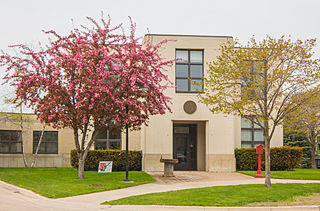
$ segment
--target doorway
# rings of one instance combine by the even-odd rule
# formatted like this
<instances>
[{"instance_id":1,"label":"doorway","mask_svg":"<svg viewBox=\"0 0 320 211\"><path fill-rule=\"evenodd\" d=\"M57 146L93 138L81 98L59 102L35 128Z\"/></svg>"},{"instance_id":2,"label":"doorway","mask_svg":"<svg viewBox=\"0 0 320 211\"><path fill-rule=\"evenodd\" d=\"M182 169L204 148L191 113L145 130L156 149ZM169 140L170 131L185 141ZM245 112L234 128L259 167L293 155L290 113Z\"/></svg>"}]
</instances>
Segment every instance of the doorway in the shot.
<instances>
[{"instance_id":1,"label":"doorway","mask_svg":"<svg viewBox=\"0 0 320 211\"><path fill-rule=\"evenodd\" d=\"M173 158L178 159L179 162L175 165L174 169L177 170L188 171L193 170L197 170L197 124L173 124Z\"/></svg>"}]
</instances>

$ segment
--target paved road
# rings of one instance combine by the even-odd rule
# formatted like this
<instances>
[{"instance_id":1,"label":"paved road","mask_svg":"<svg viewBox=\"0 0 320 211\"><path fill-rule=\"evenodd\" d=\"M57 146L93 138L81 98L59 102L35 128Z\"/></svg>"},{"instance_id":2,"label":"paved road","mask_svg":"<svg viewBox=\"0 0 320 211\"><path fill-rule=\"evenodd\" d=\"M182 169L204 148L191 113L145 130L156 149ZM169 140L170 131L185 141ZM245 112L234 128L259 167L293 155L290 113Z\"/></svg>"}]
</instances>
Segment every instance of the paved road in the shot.
<instances>
[{"instance_id":1,"label":"paved road","mask_svg":"<svg viewBox=\"0 0 320 211\"><path fill-rule=\"evenodd\" d=\"M157 180L157 182L128 188L102 192L78 196L56 199L48 199L32 192L0 181L0 211L35 211L39 210L43 211L50 210L68 211L79 210L79 211L86 210L111 210L115 211L126 210L138 210L142 211L153 210L157 211L164 210L189 210L185 207L181 207L143 206L112 206L100 205L102 202L121 198L129 196L151 193L202 187L247 184L263 184L265 179L257 179L236 173L217 173L195 172L177 172L175 178L165 178L161 177L160 173L151 173ZM192 210L242 210L242 211L250 209L248 208L227 208L193 207ZM304 183L309 182L320 183L320 181L286 180L273 179L271 183ZM319 211L319 207L307 207L305 210L315 210ZM266 210L270 211L272 208L262 208L258 211ZM289 210L301 210L301 207L296 209L292 206Z\"/></svg>"}]
</instances>

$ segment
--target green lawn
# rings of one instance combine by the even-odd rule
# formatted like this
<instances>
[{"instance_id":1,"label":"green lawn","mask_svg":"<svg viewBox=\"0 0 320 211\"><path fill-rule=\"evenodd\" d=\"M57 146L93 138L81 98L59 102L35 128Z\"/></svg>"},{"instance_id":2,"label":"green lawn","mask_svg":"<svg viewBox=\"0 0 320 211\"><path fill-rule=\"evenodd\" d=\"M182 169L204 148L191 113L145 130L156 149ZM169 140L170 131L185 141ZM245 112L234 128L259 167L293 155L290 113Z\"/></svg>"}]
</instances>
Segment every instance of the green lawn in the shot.
<instances>
[{"instance_id":1,"label":"green lawn","mask_svg":"<svg viewBox=\"0 0 320 211\"><path fill-rule=\"evenodd\" d=\"M125 176L125 172L100 173L99 175L96 171L86 171L84 180L77 179L77 172L72 168L34 168L30 169L22 168L0 168L0 180L31 190L37 193L50 198L58 198L77 195L116 189L148 183L155 182L153 178L144 172L136 171L129 171L129 180L135 181L132 183L124 183Z\"/></svg>"},{"instance_id":2,"label":"green lawn","mask_svg":"<svg viewBox=\"0 0 320 211\"><path fill-rule=\"evenodd\" d=\"M248 185L226 186L211 187L205 188L190 189L160 193L156 193L130 197L112 201L106 202L103 204L120 205L161 205L184 206L241 206L256 202L267 202L288 201L292 201L297 196L306 196L320 191L320 184L316 183L317 184L273 184L271 188L265 188L264 185Z\"/></svg>"},{"instance_id":3,"label":"green lawn","mask_svg":"<svg viewBox=\"0 0 320 211\"><path fill-rule=\"evenodd\" d=\"M282 179L292 179L311 180L320 180L320 169L293 169L295 170L285 171L271 171L271 178ZM237 172L251 176L252 176L256 175L256 171L237 171ZM263 175L265 175L265 173L263 170Z\"/></svg>"}]
</instances>

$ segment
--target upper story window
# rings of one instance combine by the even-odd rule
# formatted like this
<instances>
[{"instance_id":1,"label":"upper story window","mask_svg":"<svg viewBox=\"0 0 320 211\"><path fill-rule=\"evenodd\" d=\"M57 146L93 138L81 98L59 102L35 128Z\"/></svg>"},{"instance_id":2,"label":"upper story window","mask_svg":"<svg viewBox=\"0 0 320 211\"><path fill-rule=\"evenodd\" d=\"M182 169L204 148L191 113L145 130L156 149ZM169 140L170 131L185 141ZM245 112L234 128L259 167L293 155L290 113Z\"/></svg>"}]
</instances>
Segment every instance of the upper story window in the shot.
<instances>
[{"instance_id":1,"label":"upper story window","mask_svg":"<svg viewBox=\"0 0 320 211\"><path fill-rule=\"evenodd\" d=\"M96 150L115 149L121 149L121 131L113 131L105 130L99 134L98 135L95 140L95 148Z\"/></svg>"},{"instance_id":2,"label":"upper story window","mask_svg":"<svg viewBox=\"0 0 320 211\"><path fill-rule=\"evenodd\" d=\"M262 95L263 97L263 90L265 83L263 73L264 75L263 69L264 71L264 62L262 61L256 60L254 61L244 61L243 63L245 71L243 72L242 79L241 89L242 93L242 98L256 99L261 97Z\"/></svg>"},{"instance_id":3,"label":"upper story window","mask_svg":"<svg viewBox=\"0 0 320 211\"><path fill-rule=\"evenodd\" d=\"M38 154L58 154L58 132L56 131L44 131L43 137L38 151ZM41 132L43 131L33 131L33 153L35 153L41 136Z\"/></svg>"},{"instance_id":4,"label":"upper story window","mask_svg":"<svg viewBox=\"0 0 320 211\"><path fill-rule=\"evenodd\" d=\"M22 154L22 133L21 131L11 130L0 130L0 153L7 154Z\"/></svg>"},{"instance_id":5,"label":"upper story window","mask_svg":"<svg viewBox=\"0 0 320 211\"><path fill-rule=\"evenodd\" d=\"M241 120L241 147L244 148L248 148L257 146L259 144L264 145L264 138L262 128L258 125L254 123L250 120L245 118L246 117L242 117Z\"/></svg>"},{"instance_id":6,"label":"upper story window","mask_svg":"<svg viewBox=\"0 0 320 211\"><path fill-rule=\"evenodd\" d=\"M203 50L176 50L176 59L180 60L176 61L176 92L198 92L202 90L203 88L202 82L203 80Z\"/></svg>"}]
</instances>

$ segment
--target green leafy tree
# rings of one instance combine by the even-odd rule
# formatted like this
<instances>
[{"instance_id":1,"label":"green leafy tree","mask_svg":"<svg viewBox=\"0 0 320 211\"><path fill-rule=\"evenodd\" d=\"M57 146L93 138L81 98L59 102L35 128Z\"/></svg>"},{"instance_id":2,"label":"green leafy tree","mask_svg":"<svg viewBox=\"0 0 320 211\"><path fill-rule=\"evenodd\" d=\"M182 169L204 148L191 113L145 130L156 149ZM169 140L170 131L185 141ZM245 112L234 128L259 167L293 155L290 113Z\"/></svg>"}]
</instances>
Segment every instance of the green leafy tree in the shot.
<instances>
[{"instance_id":1,"label":"green leafy tree","mask_svg":"<svg viewBox=\"0 0 320 211\"><path fill-rule=\"evenodd\" d=\"M287 131L293 132L301 134L305 137L307 142L311 148L311 152L312 168L316 170L316 163L315 159L317 154L316 148L318 143L318 139L317 138L320 134L320 94L318 94L306 101L306 103L302 105L298 108L289 114L285 119L284 124ZM312 90L308 90L296 96L296 98L304 98L304 95L309 95L309 92L315 92Z\"/></svg>"},{"instance_id":2,"label":"green leafy tree","mask_svg":"<svg viewBox=\"0 0 320 211\"><path fill-rule=\"evenodd\" d=\"M294 98L294 96L309 87L314 86L319 82L319 59L313 59L312 49L317 41L314 39L292 41L291 39L283 36L278 39L268 36L259 42L253 36L246 46L242 46L237 43L227 43L221 46L221 53L217 58L209 64L209 68L204 79L204 88L203 93L199 93L200 101L207 105L212 112L221 112L232 115L240 115L252 121L262 128L265 141L265 168L266 172L265 187L271 187L270 172L270 143L277 127L282 124L284 117L304 104L306 100L312 97L318 91L310 92L300 98ZM234 48L235 44L240 45L240 48Z\"/></svg>"}]
</instances>

